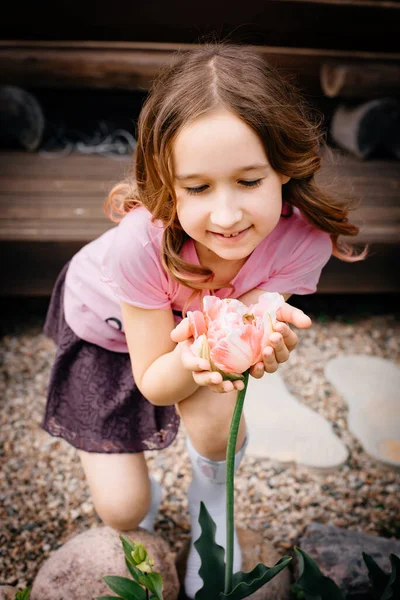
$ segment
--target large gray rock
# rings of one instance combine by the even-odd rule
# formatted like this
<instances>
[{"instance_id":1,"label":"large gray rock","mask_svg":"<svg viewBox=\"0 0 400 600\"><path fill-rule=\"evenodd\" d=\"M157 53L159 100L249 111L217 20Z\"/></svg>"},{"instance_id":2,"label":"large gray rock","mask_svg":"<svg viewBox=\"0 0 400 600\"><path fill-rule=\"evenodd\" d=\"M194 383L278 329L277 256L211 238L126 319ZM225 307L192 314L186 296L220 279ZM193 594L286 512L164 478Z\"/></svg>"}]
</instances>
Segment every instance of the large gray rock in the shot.
<instances>
[{"instance_id":1,"label":"large gray rock","mask_svg":"<svg viewBox=\"0 0 400 600\"><path fill-rule=\"evenodd\" d=\"M91 600L103 595L113 595L113 593L101 578L106 575L116 575L131 578L125 564L123 548L117 532L108 527L103 526L88 530L70 539L52 555L48 558L39 571L34 581L30 600ZM175 564L175 557L166 541L158 535L150 533L143 529L139 529L123 534L133 540L142 542L147 549L149 556L155 560L154 570L162 574L164 585L164 600L177 600L179 592L179 584Z\"/></svg>"},{"instance_id":2,"label":"large gray rock","mask_svg":"<svg viewBox=\"0 0 400 600\"><path fill-rule=\"evenodd\" d=\"M264 539L261 532L242 529L238 528L237 533L242 552L242 571L249 572L254 569L257 564L262 563L267 566L273 566L281 557L270 542ZM289 569L287 567L267 584L248 597L252 600L287 600L290 595L290 590L291 582ZM189 539L179 554L177 561L177 568L179 577L183 588L183 583L185 575L186 562L190 546L190 541ZM182 590L181 600L188 600Z\"/></svg>"},{"instance_id":3,"label":"large gray rock","mask_svg":"<svg viewBox=\"0 0 400 600\"><path fill-rule=\"evenodd\" d=\"M306 529L304 534L298 541L298 546L314 559L323 573L334 580L345 593L347 599L356 598L371 598L371 589L368 577L368 572L362 557L362 552L369 554L384 571L390 572L391 568L389 556L390 552L400 557L400 541L346 530L332 526L315 523L311 523Z\"/></svg>"}]
</instances>

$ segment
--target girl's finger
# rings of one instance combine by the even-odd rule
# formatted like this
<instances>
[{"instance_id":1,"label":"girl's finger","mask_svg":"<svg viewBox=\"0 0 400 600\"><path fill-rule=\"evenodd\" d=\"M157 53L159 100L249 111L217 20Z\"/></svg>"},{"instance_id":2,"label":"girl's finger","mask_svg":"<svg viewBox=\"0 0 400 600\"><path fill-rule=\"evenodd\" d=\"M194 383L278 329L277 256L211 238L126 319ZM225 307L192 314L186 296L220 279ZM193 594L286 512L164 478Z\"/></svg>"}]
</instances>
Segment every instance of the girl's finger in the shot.
<instances>
[{"instance_id":1,"label":"girl's finger","mask_svg":"<svg viewBox=\"0 0 400 600\"><path fill-rule=\"evenodd\" d=\"M170 336L173 341L178 343L183 341L187 339L192 336L191 332L188 318L185 318L171 331Z\"/></svg>"},{"instance_id":2,"label":"girl's finger","mask_svg":"<svg viewBox=\"0 0 400 600\"><path fill-rule=\"evenodd\" d=\"M282 322L277 322L274 327L274 330L281 334L284 342L287 348L290 352L295 348L298 342L298 337L295 332L291 330L289 326Z\"/></svg>"},{"instance_id":3,"label":"girl's finger","mask_svg":"<svg viewBox=\"0 0 400 600\"><path fill-rule=\"evenodd\" d=\"M244 382L240 380L233 382L234 388L239 391L244 389Z\"/></svg>"},{"instance_id":4,"label":"girl's finger","mask_svg":"<svg viewBox=\"0 0 400 600\"><path fill-rule=\"evenodd\" d=\"M210 372L210 365L208 361L204 359L195 356L190 349L190 346L192 342L191 340L187 340L180 343L181 359L183 365L185 369L192 371L203 371Z\"/></svg>"},{"instance_id":5,"label":"girl's finger","mask_svg":"<svg viewBox=\"0 0 400 600\"><path fill-rule=\"evenodd\" d=\"M193 378L197 385L203 386L222 385L223 382L221 374L217 373L218 372L202 371L198 372L194 371L193 374Z\"/></svg>"},{"instance_id":6,"label":"girl's finger","mask_svg":"<svg viewBox=\"0 0 400 600\"><path fill-rule=\"evenodd\" d=\"M289 356L289 351L286 346L282 337L278 332L274 332L270 335L269 342L271 345L275 352L275 358L278 363L282 363L288 360Z\"/></svg>"},{"instance_id":7,"label":"girl's finger","mask_svg":"<svg viewBox=\"0 0 400 600\"><path fill-rule=\"evenodd\" d=\"M264 350L263 354L264 364L264 368L267 373L274 373L278 368L278 364L276 360L275 353L274 349L271 346L267 346Z\"/></svg>"},{"instance_id":8,"label":"girl's finger","mask_svg":"<svg viewBox=\"0 0 400 600\"><path fill-rule=\"evenodd\" d=\"M263 362L259 362L257 363L251 367L250 371L250 375L253 377L258 379L263 377L264 373L265 373L264 364Z\"/></svg>"},{"instance_id":9,"label":"girl's finger","mask_svg":"<svg viewBox=\"0 0 400 600\"><path fill-rule=\"evenodd\" d=\"M311 319L301 310L290 305L285 303L278 309L277 314L277 320L291 323L297 327L303 329L310 327L312 323Z\"/></svg>"}]
</instances>

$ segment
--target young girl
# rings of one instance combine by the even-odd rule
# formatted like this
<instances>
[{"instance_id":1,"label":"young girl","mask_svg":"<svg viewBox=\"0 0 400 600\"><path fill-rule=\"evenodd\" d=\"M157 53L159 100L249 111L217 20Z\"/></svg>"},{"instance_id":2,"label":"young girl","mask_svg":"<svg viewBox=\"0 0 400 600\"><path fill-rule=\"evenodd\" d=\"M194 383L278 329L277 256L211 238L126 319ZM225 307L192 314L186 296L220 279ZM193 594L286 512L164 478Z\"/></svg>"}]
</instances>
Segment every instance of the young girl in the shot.
<instances>
[{"instance_id":1,"label":"young girl","mask_svg":"<svg viewBox=\"0 0 400 600\"><path fill-rule=\"evenodd\" d=\"M158 485L149 475L143 451L167 448L176 437L180 420L184 422L193 475L189 496L192 539L185 582L186 593L191 599L202 585L198 572L200 561L192 543L199 537L198 512L202 499L217 524L217 543L225 545L225 451L233 408L242 382L223 382L220 373L211 372L209 363L192 355L185 311L200 309L203 295L237 298L249 305L267 290L285 295L314 293L323 267L332 254L344 260L357 260L350 247L338 247L338 235L355 235L358 228L348 223L346 201L337 202L315 183L314 175L319 168L319 134L297 92L253 51L227 44L210 44L182 56L158 77L139 116L135 179L116 185L107 202L108 214L123 216L119 224L80 250L64 268L56 282L44 330L57 342L58 349L50 380L47 405L42 427L52 435L62 437L78 449L97 513L105 523L121 531L143 526L152 529L162 495ZM275 371L297 344L297 337L287 323L306 329L312 322L302 311L285 304L278 314L279 320L264 352L264 360L251 369L254 378ZM238 437L236 468L245 452L246 428L243 418ZM241 568L240 548L236 541L234 570Z\"/></svg>"}]
</instances>

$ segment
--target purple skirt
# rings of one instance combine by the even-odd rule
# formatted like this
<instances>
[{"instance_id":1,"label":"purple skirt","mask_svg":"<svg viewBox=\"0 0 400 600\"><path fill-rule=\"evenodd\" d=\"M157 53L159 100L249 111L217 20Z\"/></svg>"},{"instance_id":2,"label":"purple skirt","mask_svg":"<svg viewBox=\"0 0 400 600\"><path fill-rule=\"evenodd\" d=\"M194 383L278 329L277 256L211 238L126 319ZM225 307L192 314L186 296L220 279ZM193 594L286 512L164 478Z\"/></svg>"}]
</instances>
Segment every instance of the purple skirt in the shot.
<instances>
[{"instance_id":1,"label":"purple skirt","mask_svg":"<svg viewBox=\"0 0 400 600\"><path fill-rule=\"evenodd\" d=\"M44 327L44 333L56 342L57 350L49 381L46 408L41 427L51 435L62 438L76 448L90 452L105 453L134 453L165 448L173 442L177 434L180 420L174 406L154 406L144 397L136 386L133 377L129 354L110 351L83 340L74 334L65 321L63 304L65 276L68 268L68 263L60 273L54 287Z\"/></svg>"}]
</instances>

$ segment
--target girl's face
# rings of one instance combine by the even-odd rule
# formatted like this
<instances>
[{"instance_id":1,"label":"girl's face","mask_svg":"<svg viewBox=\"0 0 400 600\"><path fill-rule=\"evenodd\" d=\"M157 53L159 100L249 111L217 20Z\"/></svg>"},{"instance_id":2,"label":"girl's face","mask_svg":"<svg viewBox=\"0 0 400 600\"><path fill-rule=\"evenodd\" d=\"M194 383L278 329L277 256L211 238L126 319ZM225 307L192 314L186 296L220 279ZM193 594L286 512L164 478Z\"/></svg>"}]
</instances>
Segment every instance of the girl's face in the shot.
<instances>
[{"instance_id":1,"label":"girl's face","mask_svg":"<svg viewBox=\"0 0 400 600\"><path fill-rule=\"evenodd\" d=\"M208 266L221 263L221 259L243 264L256 247L278 224L282 207L282 185L290 179L274 171L269 164L261 141L249 126L232 113L225 110L218 110L200 117L183 129L175 141L173 149L173 165L174 187L177 199L177 213L181 226L194 241L201 264Z\"/></svg>"}]
</instances>

